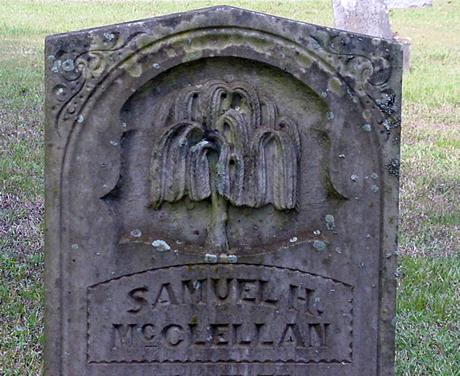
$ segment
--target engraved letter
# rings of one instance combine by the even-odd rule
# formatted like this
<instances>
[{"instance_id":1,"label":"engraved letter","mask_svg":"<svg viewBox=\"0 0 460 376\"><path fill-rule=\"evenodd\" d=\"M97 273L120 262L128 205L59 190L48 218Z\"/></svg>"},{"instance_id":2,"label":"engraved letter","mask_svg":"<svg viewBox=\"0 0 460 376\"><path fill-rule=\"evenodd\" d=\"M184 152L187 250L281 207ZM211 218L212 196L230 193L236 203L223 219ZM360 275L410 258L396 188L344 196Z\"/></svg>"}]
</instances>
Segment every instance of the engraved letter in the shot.
<instances>
[{"instance_id":1,"label":"engraved letter","mask_svg":"<svg viewBox=\"0 0 460 376\"><path fill-rule=\"evenodd\" d=\"M148 302L144 296L144 294L148 292L148 289L145 287L140 287L142 288L138 288L131 290L128 294L129 298L130 298L136 303L137 307L128 309L128 312L133 313L138 313L143 307L147 305Z\"/></svg>"},{"instance_id":2,"label":"engraved letter","mask_svg":"<svg viewBox=\"0 0 460 376\"><path fill-rule=\"evenodd\" d=\"M192 303L196 304L205 303L207 299L207 282L206 278L201 280L192 280L194 281L188 280L182 282L183 292L183 303L191 304Z\"/></svg>"},{"instance_id":3,"label":"engraved letter","mask_svg":"<svg viewBox=\"0 0 460 376\"><path fill-rule=\"evenodd\" d=\"M267 326L265 323L259 323L257 324L256 325L257 335L257 339L259 344L265 346L271 346L273 345L272 332Z\"/></svg>"},{"instance_id":4,"label":"engraved letter","mask_svg":"<svg viewBox=\"0 0 460 376\"><path fill-rule=\"evenodd\" d=\"M233 279L213 279L212 282L213 290L216 298L220 300L225 300L229 297L231 293L232 283Z\"/></svg>"},{"instance_id":5,"label":"engraved letter","mask_svg":"<svg viewBox=\"0 0 460 376\"><path fill-rule=\"evenodd\" d=\"M304 343L299 330L296 324L295 323L293 324L287 324L280 341L280 345L286 344L287 345L292 345L295 343L296 347L304 347Z\"/></svg>"},{"instance_id":6,"label":"engraved letter","mask_svg":"<svg viewBox=\"0 0 460 376\"><path fill-rule=\"evenodd\" d=\"M315 311L313 309L313 294L316 291L308 288L302 288L298 286L290 285L289 292L288 304L290 309L300 309L312 315L315 315Z\"/></svg>"},{"instance_id":7,"label":"engraved letter","mask_svg":"<svg viewBox=\"0 0 460 376\"><path fill-rule=\"evenodd\" d=\"M127 346L132 346L133 338L133 330L138 324L130 324L126 325L122 324L113 324L113 348L121 348Z\"/></svg>"},{"instance_id":8,"label":"engraved letter","mask_svg":"<svg viewBox=\"0 0 460 376\"><path fill-rule=\"evenodd\" d=\"M216 345L227 345L229 342L229 324L214 324L211 326L212 330L213 343Z\"/></svg>"},{"instance_id":9,"label":"engraved letter","mask_svg":"<svg viewBox=\"0 0 460 376\"><path fill-rule=\"evenodd\" d=\"M175 346L179 345L180 343L184 341L183 332L183 328L179 325L175 325L173 324L168 326L163 329L163 336L167 344L174 347Z\"/></svg>"},{"instance_id":10,"label":"engraved letter","mask_svg":"<svg viewBox=\"0 0 460 376\"><path fill-rule=\"evenodd\" d=\"M241 301L252 302L256 302L256 301L258 297L259 290L258 286L257 281L253 280L238 280L240 299Z\"/></svg>"},{"instance_id":11,"label":"engraved letter","mask_svg":"<svg viewBox=\"0 0 460 376\"><path fill-rule=\"evenodd\" d=\"M327 340L328 340L327 336L328 328L330 324L326 323L325 324L321 323L311 323L313 324L308 324L309 332L309 347L327 347Z\"/></svg>"},{"instance_id":12,"label":"engraved letter","mask_svg":"<svg viewBox=\"0 0 460 376\"><path fill-rule=\"evenodd\" d=\"M162 284L155 300L153 304L153 308L156 308L157 305L161 305L165 306L166 305L177 304L177 300L175 296L174 292L170 283L165 283L163 284Z\"/></svg>"},{"instance_id":13,"label":"engraved letter","mask_svg":"<svg viewBox=\"0 0 460 376\"><path fill-rule=\"evenodd\" d=\"M145 340L148 341L152 341L155 336L155 326L152 324L146 324L142 326L141 331Z\"/></svg>"}]
</instances>

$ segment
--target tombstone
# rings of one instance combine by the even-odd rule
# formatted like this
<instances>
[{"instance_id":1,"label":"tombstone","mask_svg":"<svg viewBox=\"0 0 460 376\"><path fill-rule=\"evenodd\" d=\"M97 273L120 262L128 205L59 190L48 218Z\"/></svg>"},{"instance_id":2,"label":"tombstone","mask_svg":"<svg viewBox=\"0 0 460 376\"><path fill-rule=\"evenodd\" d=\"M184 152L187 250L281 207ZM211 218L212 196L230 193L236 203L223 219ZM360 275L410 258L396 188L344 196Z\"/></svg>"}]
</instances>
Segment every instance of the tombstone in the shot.
<instances>
[{"instance_id":1,"label":"tombstone","mask_svg":"<svg viewBox=\"0 0 460 376\"><path fill-rule=\"evenodd\" d=\"M51 36L46 39L46 320L45 375L266 376L393 375L396 231L398 219L398 180L402 58L399 45L387 41L225 6Z\"/></svg>"},{"instance_id":2,"label":"tombstone","mask_svg":"<svg viewBox=\"0 0 460 376\"><path fill-rule=\"evenodd\" d=\"M393 38L388 15L386 5L384 0L332 0L335 27L345 30L374 36L389 39Z\"/></svg>"},{"instance_id":3,"label":"tombstone","mask_svg":"<svg viewBox=\"0 0 460 376\"><path fill-rule=\"evenodd\" d=\"M400 44L402 50L403 56L403 70L405 71L409 71L411 67L411 39L407 37L403 37L395 33L394 37L394 41Z\"/></svg>"}]
</instances>

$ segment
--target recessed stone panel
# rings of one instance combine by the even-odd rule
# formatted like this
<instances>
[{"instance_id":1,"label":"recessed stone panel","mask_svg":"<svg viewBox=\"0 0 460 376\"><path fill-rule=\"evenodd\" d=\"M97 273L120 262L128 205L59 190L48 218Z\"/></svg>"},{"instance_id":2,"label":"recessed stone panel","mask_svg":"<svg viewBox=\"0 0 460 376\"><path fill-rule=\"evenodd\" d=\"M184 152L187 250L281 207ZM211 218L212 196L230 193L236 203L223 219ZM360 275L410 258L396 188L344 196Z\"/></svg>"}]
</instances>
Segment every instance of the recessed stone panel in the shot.
<instances>
[{"instance_id":1,"label":"recessed stone panel","mask_svg":"<svg viewBox=\"0 0 460 376\"><path fill-rule=\"evenodd\" d=\"M351 286L319 276L283 268L249 265L210 266L201 264L165 268L143 272L101 283L88 289L88 359L90 363L128 363L132 362L151 363L178 362L290 362L302 364L309 363L350 363L352 359L352 316L353 290Z\"/></svg>"}]
</instances>

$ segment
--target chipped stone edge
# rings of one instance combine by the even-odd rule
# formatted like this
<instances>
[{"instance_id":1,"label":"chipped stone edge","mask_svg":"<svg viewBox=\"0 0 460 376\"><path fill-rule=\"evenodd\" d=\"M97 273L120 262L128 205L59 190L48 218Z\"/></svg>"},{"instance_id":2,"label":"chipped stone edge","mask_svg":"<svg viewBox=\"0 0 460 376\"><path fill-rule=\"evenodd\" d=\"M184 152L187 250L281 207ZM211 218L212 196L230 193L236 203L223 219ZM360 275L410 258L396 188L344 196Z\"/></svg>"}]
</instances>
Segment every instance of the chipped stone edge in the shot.
<instances>
[{"instance_id":1,"label":"chipped stone edge","mask_svg":"<svg viewBox=\"0 0 460 376\"><path fill-rule=\"evenodd\" d=\"M391 253L396 256L398 247L399 201L399 175L389 174L385 165L392 160L400 161L400 140L401 126L392 129L391 135L386 139L381 139L379 143L381 148L381 169L380 174L383 184L379 192L381 196L381 213L382 217L380 254L379 303L379 316L377 370L377 376L394 376L395 372L395 327L393 318L396 314L396 287L397 283L395 275L397 261L397 257L386 258L386 254ZM403 63L403 52L400 46L395 52L393 71L389 79L390 85L396 94L395 106L397 110L396 116L401 119L402 87Z\"/></svg>"}]
</instances>

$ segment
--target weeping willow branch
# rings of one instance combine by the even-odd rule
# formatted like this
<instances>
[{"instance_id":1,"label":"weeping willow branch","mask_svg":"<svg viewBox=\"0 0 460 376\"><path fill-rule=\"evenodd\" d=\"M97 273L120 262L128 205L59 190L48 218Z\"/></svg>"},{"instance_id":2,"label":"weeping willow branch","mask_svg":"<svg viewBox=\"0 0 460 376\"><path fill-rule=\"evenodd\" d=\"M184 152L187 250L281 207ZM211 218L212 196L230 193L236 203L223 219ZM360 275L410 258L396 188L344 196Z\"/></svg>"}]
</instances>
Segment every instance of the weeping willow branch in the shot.
<instances>
[{"instance_id":1,"label":"weeping willow branch","mask_svg":"<svg viewBox=\"0 0 460 376\"><path fill-rule=\"evenodd\" d=\"M229 246L226 228L229 205L252 207L256 208L271 204L278 210L286 210L295 208L297 195L298 165L300 154L300 139L296 123L286 116L280 116L276 105L265 97L261 97L255 88L241 81L226 82L221 80L213 80L197 87L189 87L164 99L158 106L159 117L165 129L153 149L150 172L151 186L151 205L158 209L163 202L176 202L187 196L193 201L210 200L211 206L206 245L221 251L228 250Z\"/></svg>"}]
</instances>

